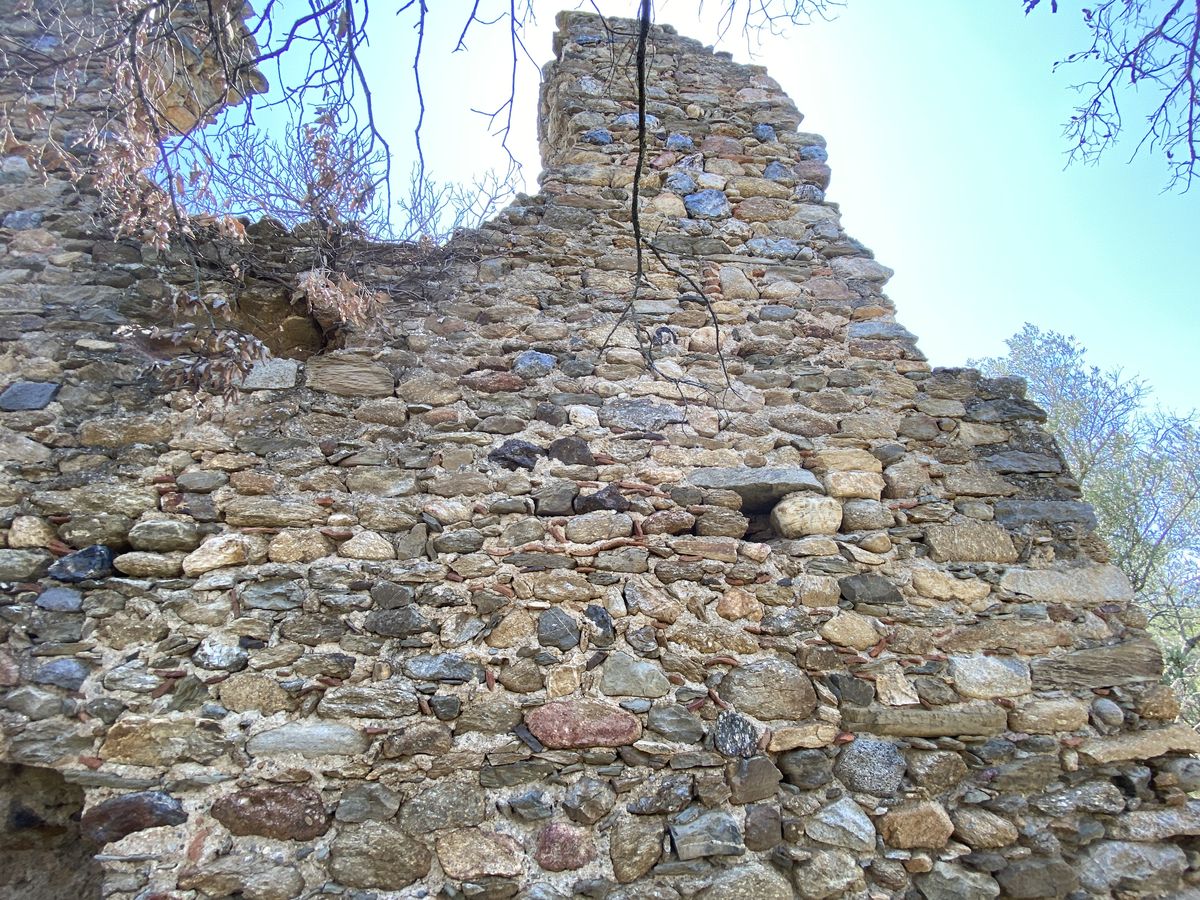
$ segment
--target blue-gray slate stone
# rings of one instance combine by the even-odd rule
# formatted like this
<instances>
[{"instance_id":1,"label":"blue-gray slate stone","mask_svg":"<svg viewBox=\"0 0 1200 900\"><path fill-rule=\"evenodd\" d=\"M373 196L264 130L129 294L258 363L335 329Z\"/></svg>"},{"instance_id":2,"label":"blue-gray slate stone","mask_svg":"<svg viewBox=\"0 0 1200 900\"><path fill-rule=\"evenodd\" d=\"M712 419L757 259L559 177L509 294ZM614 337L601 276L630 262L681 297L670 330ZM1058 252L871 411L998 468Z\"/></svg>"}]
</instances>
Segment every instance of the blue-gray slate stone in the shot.
<instances>
[{"instance_id":1,"label":"blue-gray slate stone","mask_svg":"<svg viewBox=\"0 0 1200 900\"><path fill-rule=\"evenodd\" d=\"M110 549L102 545L94 545L64 556L51 565L48 572L49 576L61 581L72 582L103 578L113 573L112 565L114 554Z\"/></svg>"},{"instance_id":2,"label":"blue-gray slate stone","mask_svg":"<svg viewBox=\"0 0 1200 900\"><path fill-rule=\"evenodd\" d=\"M732 212L731 206L725 194L720 190L709 188L685 196L684 201L687 212L691 218L711 219L726 218L730 216Z\"/></svg>"},{"instance_id":3,"label":"blue-gray slate stone","mask_svg":"<svg viewBox=\"0 0 1200 900\"><path fill-rule=\"evenodd\" d=\"M52 401L61 385L50 382L32 382L20 381L11 385L0 394L0 411L26 411L43 409Z\"/></svg>"}]
</instances>

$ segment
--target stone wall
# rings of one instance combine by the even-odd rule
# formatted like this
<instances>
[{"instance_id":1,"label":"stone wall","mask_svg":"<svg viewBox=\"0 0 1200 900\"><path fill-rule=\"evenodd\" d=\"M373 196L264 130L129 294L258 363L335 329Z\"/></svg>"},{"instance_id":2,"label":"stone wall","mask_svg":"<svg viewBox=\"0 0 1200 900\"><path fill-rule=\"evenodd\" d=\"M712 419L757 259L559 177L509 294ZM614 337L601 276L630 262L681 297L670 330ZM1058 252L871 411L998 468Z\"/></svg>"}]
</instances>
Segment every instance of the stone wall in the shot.
<instances>
[{"instance_id":1,"label":"stone wall","mask_svg":"<svg viewBox=\"0 0 1200 900\"><path fill-rule=\"evenodd\" d=\"M1129 586L1093 533L1094 517L1018 381L928 366L882 291L891 273L840 228L822 138L798 131L801 116L766 73L654 28L643 225L662 252L635 298L629 205L636 120L627 60L632 23L564 13L542 90L542 188L456 247L424 297L392 304L380 329L323 355L261 364L234 401L159 389L115 329L139 321L173 276L170 257L108 238L91 219L87 192L34 178L14 147L0 167L0 447L6 474L0 486L0 760L55 771L86 795L81 831L95 845L109 898L473 897L776 898L1200 897L1197 735L1181 724ZM375 247L373 278L406 277Z\"/></svg>"}]
</instances>

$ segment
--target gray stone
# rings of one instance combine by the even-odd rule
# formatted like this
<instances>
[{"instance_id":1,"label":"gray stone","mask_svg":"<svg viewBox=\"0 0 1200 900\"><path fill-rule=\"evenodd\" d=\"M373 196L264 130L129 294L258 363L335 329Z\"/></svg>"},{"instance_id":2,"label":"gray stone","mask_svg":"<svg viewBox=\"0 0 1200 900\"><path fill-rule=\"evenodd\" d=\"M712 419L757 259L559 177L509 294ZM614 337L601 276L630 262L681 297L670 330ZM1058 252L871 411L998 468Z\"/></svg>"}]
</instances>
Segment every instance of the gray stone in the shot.
<instances>
[{"instance_id":1,"label":"gray stone","mask_svg":"<svg viewBox=\"0 0 1200 900\"><path fill-rule=\"evenodd\" d=\"M719 696L739 710L762 720L786 719L799 720L807 718L816 709L817 699L811 682L806 674L793 664L781 659L773 658L749 663L736 667L723 678L718 688Z\"/></svg>"},{"instance_id":2,"label":"gray stone","mask_svg":"<svg viewBox=\"0 0 1200 900\"><path fill-rule=\"evenodd\" d=\"M353 785L343 792L337 806L335 817L337 821L355 824L370 820L386 820L395 815L400 805L400 795L379 782L367 782Z\"/></svg>"},{"instance_id":3,"label":"gray stone","mask_svg":"<svg viewBox=\"0 0 1200 900\"><path fill-rule=\"evenodd\" d=\"M691 744L699 742L703 738L705 731L699 716L679 704L672 704L663 706L655 706L649 712L647 719L647 727L668 740Z\"/></svg>"},{"instance_id":4,"label":"gray stone","mask_svg":"<svg viewBox=\"0 0 1200 900\"><path fill-rule=\"evenodd\" d=\"M885 340L901 340L916 343L917 337L897 322L879 318L856 322L852 322L847 329L848 336L852 339Z\"/></svg>"},{"instance_id":5,"label":"gray stone","mask_svg":"<svg viewBox=\"0 0 1200 900\"><path fill-rule=\"evenodd\" d=\"M834 766L835 774L852 790L879 796L889 796L896 793L904 776L906 765L904 758L893 743L866 737L858 737L855 741L843 747Z\"/></svg>"},{"instance_id":6,"label":"gray stone","mask_svg":"<svg viewBox=\"0 0 1200 900\"><path fill-rule=\"evenodd\" d=\"M242 381L240 387L248 391L258 390L289 389L295 387L298 379L299 364L296 360L280 358L270 358L256 363Z\"/></svg>"},{"instance_id":7,"label":"gray stone","mask_svg":"<svg viewBox=\"0 0 1200 900\"><path fill-rule=\"evenodd\" d=\"M60 386L58 383L18 381L10 385L0 395L0 412L43 410L54 398Z\"/></svg>"},{"instance_id":8,"label":"gray stone","mask_svg":"<svg viewBox=\"0 0 1200 900\"><path fill-rule=\"evenodd\" d=\"M686 420L685 413L681 406L642 399L622 399L608 400L599 411L600 423L607 428L616 428L628 431L659 431L668 425L682 423Z\"/></svg>"},{"instance_id":9,"label":"gray stone","mask_svg":"<svg viewBox=\"0 0 1200 900\"><path fill-rule=\"evenodd\" d=\"M54 559L48 552L38 549L29 550L21 549L0 549L0 581L9 582L31 582L44 575Z\"/></svg>"},{"instance_id":10,"label":"gray stone","mask_svg":"<svg viewBox=\"0 0 1200 900\"><path fill-rule=\"evenodd\" d=\"M1095 529L1097 525L1095 512L1091 504L1081 501L1053 501L1002 499L995 502L993 507L996 520L1000 524L1010 528L1020 528L1031 524L1054 525L1068 523L1078 524L1089 531Z\"/></svg>"},{"instance_id":11,"label":"gray stone","mask_svg":"<svg viewBox=\"0 0 1200 900\"><path fill-rule=\"evenodd\" d=\"M926 900L990 900L999 896L1000 888L995 879L983 872L975 872L950 862L937 861L931 871L917 879L916 883Z\"/></svg>"},{"instance_id":12,"label":"gray stone","mask_svg":"<svg viewBox=\"0 0 1200 900\"><path fill-rule=\"evenodd\" d=\"M557 357L551 354L530 350L518 354L513 363L512 369L514 373L527 380L532 380L549 374L557 364Z\"/></svg>"},{"instance_id":13,"label":"gray stone","mask_svg":"<svg viewBox=\"0 0 1200 900\"><path fill-rule=\"evenodd\" d=\"M554 607L544 611L539 615L537 628L538 640L541 645L554 647L565 652L575 647L579 644L581 634L579 626L574 617L560 608Z\"/></svg>"},{"instance_id":14,"label":"gray stone","mask_svg":"<svg viewBox=\"0 0 1200 900\"><path fill-rule=\"evenodd\" d=\"M847 796L818 811L805 825L805 832L808 837L823 843L859 852L872 852L875 847L876 834L874 826L858 804Z\"/></svg>"},{"instance_id":15,"label":"gray stone","mask_svg":"<svg viewBox=\"0 0 1200 900\"><path fill-rule=\"evenodd\" d=\"M805 900L835 900L854 895L864 887L862 868L851 853L841 850L817 850L805 865L796 867L793 871L793 883L796 889L795 897Z\"/></svg>"},{"instance_id":16,"label":"gray stone","mask_svg":"<svg viewBox=\"0 0 1200 900\"><path fill-rule=\"evenodd\" d=\"M480 679L482 675L482 668L477 664L469 662L458 654L445 653L441 654L423 654L404 660L403 669L408 677L421 681L434 681L452 684L460 684Z\"/></svg>"},{"instance_id":17,"label":"gray stone","mask_svg":"<svg viewBox=\"0 0 1200 900\"><path fill-rule=\"evenodd\" d=\"M798 466L783 468L712 467L694 470L688 477L688 483L703 488L735 491L743 500L743 510L753 512L767 510L784 497L790 494L803 491L825 492L821 482L811 471Z\"/></svg>"},{"instance_id":18,"label":"gray stone","mask_svg":"<svg viewBox=\"0 0 1200 900\"><path fill-rule=\"evenodd\" d=\"M725 194L719 190L709 188L684 196L684 204L689 216L701 219L716 219L729 217L732 211L731 206Z\"/></svg>"},{"instance_id":19,"label":"gray stone","mask_svg":"<svg viewBox=\"0 0 1200 900\"><path fill-rule=\"evenodd\" d=\"M612 809L616 800L616 793L607 781L584 776L569 787L563 800L563 810L571 820L583 825L591 825L597 822Z\"/></svg>"},{"instance_id":20,"label":"gray stone","mask_svg":"<svg viewBox=\"0 0 1200 900\"><path fill-rule=\"evenodd\" d=\"M253 756L295 753L307 757L320 757L328 755L353 755L365 752L369 744L368 738L356 729L343 724L297 721L256 734L247 742L246 751Z\"/></svg>"},{"instance_id":21,"label":"gray stone","mask_svg":"<svg viewBox=\"0 0 1200 900\"><path fill-rule=\"evenodd\" d=\"M717 875L709 886L696 895L697 900L793 900L795 895L786 877L766 865L755 864L726 870Z\"/></svg>"},{"instance_id":22,"label":"gray stone","mask_svg":"<svg viewBox=\"0 0 1200 900\"><path fill-rule=\"evenodd\" d=\"M432 854L421 841L389 823L365 822L359 825L342 828L330 846L330 873L338 882L353 888L375 888L383 890L399 890L426 876L431 868Z\"/></svg>"},{"instance_id":23,"label":"gray stone","mask_svg":"<svg viewBox=\"0 0 1200 900\"><path fill-rule=\"evenodd\" d=\"M31 681L36 684L47 684L73 691L78 690L91 672L91 667L82 661L71 657L61 657L42 664L33 673Z\"/></svg>"},{"instance_id":24,"label":"gray stone","mask_svg":"<svg viewBox=\"0 0 1200 900\"><path fill-rule=\"evenodd\" d=\"M398 819L400 826L411 834L420 835L443 828L459 828L476 826L482 823L487 813L487 797L474 786L448 781L444 781L426 786L403 805Z\"/></svg>"},{"instance_id":25,"label":"gray stone","mask_svg":"<svg viewBox=\"0 0 1200 900\"><path fill-rule=\"evenodd\" d=\"M739 856L745 853L743 837L736 821L730 813L722 811L709 811L685 823L678 823L670 825L670 832L677 854L682 861L713 856Z\"/></svg>"},{"instance_id":26,"label":"gray stone","mask_svg":"<svg viewBox=\"0 0 1200 900\"><path fill-rule=\"evenodd\" d=\"M798 749L781 754L777 761L779 767L788 783L804 790L812 790L826 785L833 781L833 762L825 753L818 749Z\"/></svg>"},{"instance_id":27,"label":"gray stone","mask_svg":"<svg viewBox=\"0 0 1200 900\"><path fill-rule=\"evenodd\" d=\"M895 585L885 577L870 573L841 577L839 584L841 596L855 605L892 605L904 603L904 599Z\"/></svg>"},{"instance_id":28,"label":"gray stone","mask_svg":"<svg viewBox=\"0 0 1200 900\"><path fill-rule=\"evenodd\" d=\"M783 775L767 756L758 755L745 759L739 759L728 764L726 768L726 776L731 791L730 802L739 805L761 801L774 797Z\"/></svg>"},{"instance_id":29,"label":"gray stone","mask_svg":"<svg viewBox=\"0 0 1200 900\"><path fill-rule=\"evenodd\" d=\"M135 523L128 532L128 542L134 549L160 552L181 551L189 551L195 549L200 544L200 535L194 522L179 520L151 520Z\"/></svg>"},{"instance_id":30,"label":"gray stone","mask_svg":"<svg viewBox=\"0 0 1200 900\"><path fill-rule=\"evenodd\" d=\"M1003 896L1015 900L1033 900L1037 898L1062 898L1079 887L1079 877L1071 867L1060 859L1029 857L1011 861L995 875ZM1097 870L1093 873L1085 874L1085 887L1104 884L1109 880L1118 881L1122 879L1122 872ZM1122 856L1099 862L1100 867L1109 862L1124 863L1130 861ZM1092 868L1085 856L1080 868L1085 871ZM1099 847L1093 847L1088 851L1089 855Z\"/></svg>"},{"instance_id":31,"label":"gray stone","mask_svg":"<svg viewBox=\"0 0 1200 900\"><path fill-rule=\"evenodd\" d=\"M671 684L666 678L659 665L651 661L637 659L625 653L613 653L604 664L600 685L601 692L611 696L626 696L655 698L665 696L670 690Z\"/></svg>"},{"instance_id":32,"label":"gray stone","mask_svg":"<svg viewBox=\"0 0 1200 900\"><path fill-rule=\"evenodd\" d=\"M722 754L732 757L750 757L756 752L759 734L752 722L744 717L728 710L722 710L718 717L713 733L714 747Z\"/></svg>"},{"instance_id":33,"label":"gray stone","mask_svg":"<svg viewBox=\"0 0 1200 900\"><path fill-rule=\"evenodd\" d=\"M42 609L58 612L79 612L82 608L83 595L78 591L70 588L60 587L52 587L41 593L36 600L36 605Z\"/></svg>"},{"instance_id":34,"label":"gray stone","mask_svg":"<svg viewBox=\"0 0 1200 900\"><path fill-rule=\"evenodd\" d=\"M418 710L418 702L410 684L399 678L383 681L344 685L326 690L316 710L322 716L331 718L342 717L393 718L414 715Z\"/></svg>"}]
</instances>

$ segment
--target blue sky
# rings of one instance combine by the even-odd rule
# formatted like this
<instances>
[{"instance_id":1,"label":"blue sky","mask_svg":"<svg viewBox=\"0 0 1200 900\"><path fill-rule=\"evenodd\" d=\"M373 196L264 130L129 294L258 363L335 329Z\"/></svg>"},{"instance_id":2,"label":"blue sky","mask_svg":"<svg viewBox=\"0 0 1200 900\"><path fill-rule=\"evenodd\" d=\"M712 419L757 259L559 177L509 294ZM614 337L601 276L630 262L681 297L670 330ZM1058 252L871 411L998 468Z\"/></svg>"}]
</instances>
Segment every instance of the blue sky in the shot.
<instances>
[{"instance_id":1,"label":"blue sky","mask_svg":"<svg viewBox=\"0 0 1200 900\"><path fill-rule=\"evenodd\" d=\"M745 40L733 33L722 46L740 60L765 64L806 115L803 128L826 136L834 175L828 198L841 204L847 230L897 272L888 289L902 322L921 337L920 345L935 366L962 364L967 358L996 354L1025 321L1074 335L1089 349L1093 363L1145 376L1162 404L1180 411L1200 407L1192 375L1200 338L1197 286L1200 266L1200 185L1189 194L1163 193L1167 167L1154 155L1127 162L1133 143L1127 140L1097 166L1065 166L1067 145L1060 131L1073 106L1070 85L1082 75L1067 68L1051 73L1052 62L1083 46L1086 37L1076 2L1064 0L1055 16L1046 9L1024 17L1019 0L848 0L834 20L788 30L784 38L765 37L750 60ZM473 26L466 53L450 54L471 3L467 0L431 0L422 70L428 110L424 135L427 161L436 177L461 180L504 161L503 153L471 107L494 108L508 96L506 28ZM380 121L393 143L398 171L408 171L415 107L411 76L412 20L377 5L366 69L375 81ZM523 164L528 188L536 191L536 68L527 60L520 66L510 145ZM695 0L658 0L657 19L706 42L716 39L716 0L698 17ZM539 65L550 58L554 13L572 3L534 0L538 19L524 37ZM599 0L605 14L632 15L636 0Z\"/></svg>"}]
</instances>

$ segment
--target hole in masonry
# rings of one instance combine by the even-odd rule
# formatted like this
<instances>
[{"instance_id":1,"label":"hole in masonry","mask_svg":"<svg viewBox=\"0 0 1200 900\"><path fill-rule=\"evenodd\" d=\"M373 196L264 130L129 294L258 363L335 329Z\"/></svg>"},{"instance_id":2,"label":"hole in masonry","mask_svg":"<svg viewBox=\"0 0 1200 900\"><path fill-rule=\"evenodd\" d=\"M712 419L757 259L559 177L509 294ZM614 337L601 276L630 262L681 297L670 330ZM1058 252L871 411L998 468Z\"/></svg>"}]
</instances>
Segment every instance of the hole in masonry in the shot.
<instances>
[{"instance_id":1,"label":"hole in masonry","mask_svg":"<svg viewBox=\"0 0 1200 900\"><path fill-rule=\"evenodd\" d=\"M30 766L0 764L0 897L28 900L100 900L103 874L100 865L93 859L94 846L81 838L79 823L84 803L84 793L81 787L67 782L60 773L50 769Z\"/></svg>"}]
</instances>

